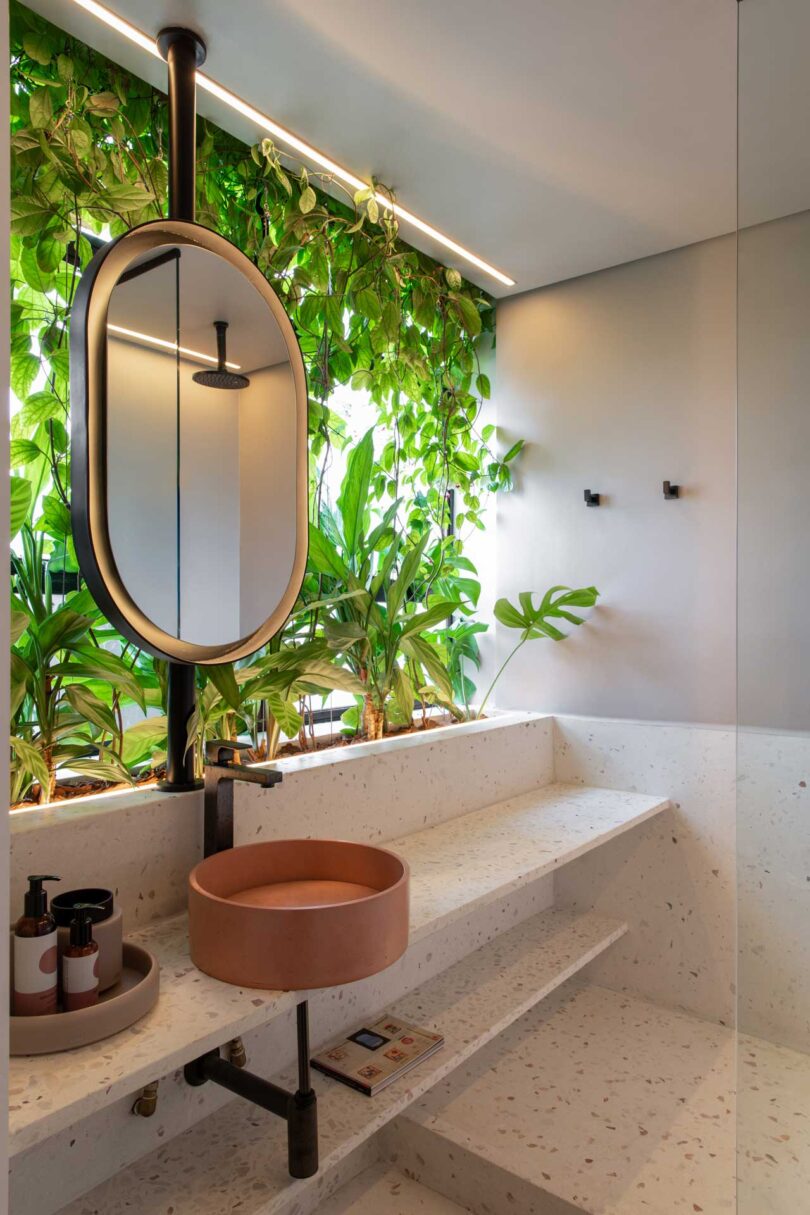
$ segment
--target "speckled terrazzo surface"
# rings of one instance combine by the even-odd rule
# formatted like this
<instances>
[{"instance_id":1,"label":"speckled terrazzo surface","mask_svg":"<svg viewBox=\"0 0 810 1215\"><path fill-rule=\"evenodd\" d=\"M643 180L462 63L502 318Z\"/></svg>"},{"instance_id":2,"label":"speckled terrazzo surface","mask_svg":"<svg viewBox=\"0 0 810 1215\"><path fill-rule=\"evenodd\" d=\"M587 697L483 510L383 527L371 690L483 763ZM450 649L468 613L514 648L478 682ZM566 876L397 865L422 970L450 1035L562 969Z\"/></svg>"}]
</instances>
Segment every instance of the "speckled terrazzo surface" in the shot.
<instances>
[{"instance_id":1,"label":"speckled terrazzo surface","mask_svg":"<svg viewBox=\"0 0 810 1215\"><path fill-rule=\"evenodd\" d=\"M561 872L554 881L557 903L587 907L627 919L634 928L618 950L592 974L593 982L730 1025L734 1022L736 1004L735 979L736 872L735 863L735 732L720 728L559 717L555 719L555 764L557 780L630 790L665 788L673 807L624 840L618 840Z\"/></svg>"},{"instance_id":2,"label":"speckled terrazzo surface","mask_svg":"<svg viewBox=\"0 0 810 1215\"><path fill-rule=\"evenodd\" d=\"M670 804L665 796L555 783L392 842L390 846L411 864L412 937L466 911L469 906L496 896L552 871L665 810Z\"/></svg>"},{"instance_id":3,"label":"speckled terrazzo surface","mask_svg":"<svg viewBox=\"0 0 810 1215\"><path fill-rule=\"evenodd\" d=\"M778 734L740 730L738 741L737 825L739 945L739 1026L749 1034L785 1043L799 1051L810 1051L810 808L810 735L804 732Z\"/></svg>"},{"instance_id":4,"label":"speckled terrazzo surface","mask_svg":"<svg viewBox=\"0 0 810 1215\"><path fill-rule=\"evenodd\" d=\"M434 1171L459 1145L537 1188L592 1215L724 1215L735 1211L734 1035L721 1027L604 988L588 987L563 993L533 1010L418 1103L407 1116L435 1134ZM479 1193L499 1211L497 1195Z\"/></svg>"},{"instance_id":5,"label":"speckled terrazzo surface","mask_svg":"<svg viewBox=\"0 0 810 1215\"><path fill-rule=\"evenodd\" d=\"M451 1071L621 935L625 926L590 915L578 917L552 910L524 922L395 1003L398 1015L444 1032L446 1043L442 1050L371 1100L323 1076L312 1077L319 1101L321 1175L308 1182L291 1182L285 1170L286 1136L282 1121L237 1100L65 1208L64 1215L187 1215L281 1215L298 1215L318 1208L311 1201L330 1169Z\"/></svg>"},{"instance_id":6,"label":"speckled terrazzo surface","mask_svg":"<svg viewBox=\"0 0 810 1215\"><path fill-rule=\"evenodd\" d=\"M737 1118L739 1195L737 1215L797 1215L810 1207L810 1055L744 1035L739 1036Z\"/></svg>"},{"instance_id":7,"label":"speckled terrazzo surface","mask_svg":"<svg viewBox=\"0 0 810 1215\"><path fill-rule=\"evenodd\" d=\"M197 971L188 958L185 921L182 916L144 930L133 938L152 950L161 962L161 996L155 1009L129 1030L102 1043L56 1056L12 1060L10 1076L10 1122L13 1152L17 1152L179 1066L198 1053L265 1023L294 1002L293 994L245 990L215 981ZM659 797L564 785L549 785L514 799L393 841L391 846L411 864L411 943L465 915L472 909L520 887L658 812L668 804Z\"/></svg>"},{"instance_id":8,"label":"speckled terrazzo surface","mask_svg":"<svg viewBox=\"0 0 810 1215\"><path fill-rule=\"evenodd\" d=\"M469 1207L462 1207L436 1192L410 1179L395 1169L381 1165L364 1172L319 1209L318 1215L462 1215L469 1211Z\"/></svg>"}]
</instances>

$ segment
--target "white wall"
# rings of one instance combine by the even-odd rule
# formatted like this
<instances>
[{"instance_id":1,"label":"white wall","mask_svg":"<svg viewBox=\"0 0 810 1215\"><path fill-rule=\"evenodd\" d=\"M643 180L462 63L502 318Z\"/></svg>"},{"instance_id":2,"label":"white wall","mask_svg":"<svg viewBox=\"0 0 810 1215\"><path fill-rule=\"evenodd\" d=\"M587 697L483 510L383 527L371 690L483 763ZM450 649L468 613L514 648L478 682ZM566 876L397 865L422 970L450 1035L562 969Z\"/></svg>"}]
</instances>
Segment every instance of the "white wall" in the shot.
<instances>
[{"instance_id":1,"label":"white wall","mask_svg":"<svg viewBox=\"0 0 810 1215\"><path fill-rule=\"evenodd\" d=\"M674 721L728 723L735 719L735 239L729 236L508 299L498 309L496 405L505 443L522 436L528 444L517 471L517 490L497 502L498 593L513 599L520 590L544 591L553 584L596 585L603 598L591 621L567 643L536 642L528 645L500 683L497 704L555 712ZM665 501L661 492L664 478L683 486L681 500ZM502 658L517 635L498 627L497 649ZM602 494L603 506L589 510L582 499L585 487Z\"/></svg>"}]
</instances>

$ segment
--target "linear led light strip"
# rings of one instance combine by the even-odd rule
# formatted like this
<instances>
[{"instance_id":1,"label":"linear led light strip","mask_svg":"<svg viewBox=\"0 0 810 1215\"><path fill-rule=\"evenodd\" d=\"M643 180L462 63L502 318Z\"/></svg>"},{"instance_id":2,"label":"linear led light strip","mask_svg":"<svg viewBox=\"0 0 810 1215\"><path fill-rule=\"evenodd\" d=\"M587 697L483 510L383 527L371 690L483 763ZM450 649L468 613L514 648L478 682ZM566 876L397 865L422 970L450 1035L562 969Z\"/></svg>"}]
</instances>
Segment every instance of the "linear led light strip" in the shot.
<instances>
[{"instance_id":1,"label":"linear led light strip","mask_svg":"<svg viewBox=\"0 0 810 1215\"><path fill-rule=\"evenodd\" d=\"M291 148L355 191L367 189L369 184L347 170L198 70L196 76L199 87L224 103L270 134L277 140ZM381 193L375 193L377 204L395 214L399 220L413 227L505 286L515 286L515 281L473 253ZM143 32L95 0L73 0L74 3L154 56L160 58L155 41Z\"/></svg>"},{"instance_id":2,"label":"linear led light strip","mask_svg":"<svg viewBox=\"0 0 810 1215\"><path fill-rule=\"evenodd\" d=\"M176 343L114 324L108 323L107 327L108 331L115 333L124 337L143 342L184 355L218 366L218 359L209 355L181 346ZM240 370L241 364L226 361L225 366L233 370Z\"/></svg>"}]
</instances>

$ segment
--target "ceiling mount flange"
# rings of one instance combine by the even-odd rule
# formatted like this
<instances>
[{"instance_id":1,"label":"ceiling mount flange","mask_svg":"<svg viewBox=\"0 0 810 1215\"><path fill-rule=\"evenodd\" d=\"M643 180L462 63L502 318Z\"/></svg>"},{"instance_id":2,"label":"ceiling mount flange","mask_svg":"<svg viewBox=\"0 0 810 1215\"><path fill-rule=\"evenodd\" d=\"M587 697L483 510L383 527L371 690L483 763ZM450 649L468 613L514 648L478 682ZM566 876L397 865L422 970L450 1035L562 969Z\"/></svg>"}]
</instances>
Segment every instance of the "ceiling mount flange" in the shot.
<instances>
[{"instance_id":1,"label":"ceiling mount flange","mask_svg":"<svg viewBox=\"0 0 810 1215\"><path fill-rule=\"evenodd\" d=\"M193 31L183 27L169 26L160 31L156 39L156 44L162 58L167 61L169 48L177 42L182 41L190 44L194 47L196 66L201 67L207 58L207 46L200 36Z\"/></svg>"}]
</instances>

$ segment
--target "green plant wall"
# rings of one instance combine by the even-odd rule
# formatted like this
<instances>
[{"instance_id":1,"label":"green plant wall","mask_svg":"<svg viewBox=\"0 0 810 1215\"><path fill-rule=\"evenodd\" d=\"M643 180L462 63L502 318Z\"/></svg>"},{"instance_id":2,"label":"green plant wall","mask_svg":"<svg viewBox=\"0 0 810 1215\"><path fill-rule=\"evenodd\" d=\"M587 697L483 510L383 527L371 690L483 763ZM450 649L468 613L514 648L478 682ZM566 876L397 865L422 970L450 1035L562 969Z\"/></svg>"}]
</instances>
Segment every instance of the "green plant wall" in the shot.
<instances>
[{"instance_id":1,"label":"green plant wall","mask_svg":"<svg viewBox=\"0 0 810 1215\"><path fill-rule=\"evenodd\" d=\"M346 196L266 141L250 148L201 119L198 123L198 221L224 234L257 263L284 301L298 333L308 371L313 556L300 602L283 634L249 662L198 673L199 706L189 743L199 750L206 733L250 736L257 756L273 755L281 734L306 736L300 711L305 700L338 688L357 697L357 715L345 727L374 735L410 717L413 702L442 703L459 716L473 691L469 673L476 660L477 573L464 554L464 535L482 526L485 496L508 487L520 443L499 459L478 419L490 385L478 362L482 338L494 330L494 303L460 276L403 243L391 213L377 205L370 190ZM11 421L12 587L12 800L52 798L63 768L92 780L125 781L159 767L165 740L165 673L162 666L117 636L80 583L71 537L69 483L68 329L76 285L92 254L91 235L114 236L166 212L166 97L18 4L11 5L12 283L11 387L17 405ZM351 444L333 393L341 384L369 394L376 422L366 438ZM340 452L351 470L337 503L329 503L325 473ZM451 529L448 503L451 488L457 505Z\"/></svg>"}]
</instances>

